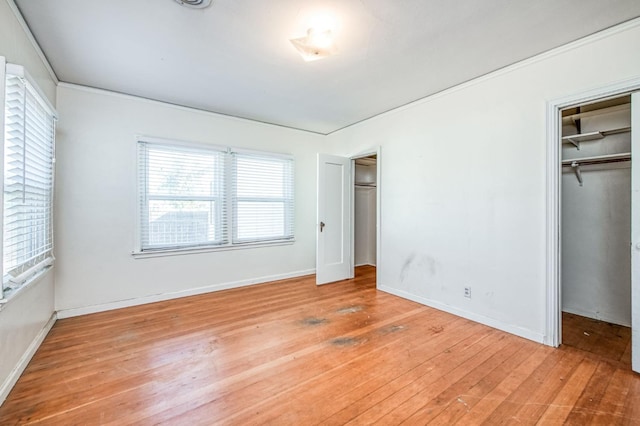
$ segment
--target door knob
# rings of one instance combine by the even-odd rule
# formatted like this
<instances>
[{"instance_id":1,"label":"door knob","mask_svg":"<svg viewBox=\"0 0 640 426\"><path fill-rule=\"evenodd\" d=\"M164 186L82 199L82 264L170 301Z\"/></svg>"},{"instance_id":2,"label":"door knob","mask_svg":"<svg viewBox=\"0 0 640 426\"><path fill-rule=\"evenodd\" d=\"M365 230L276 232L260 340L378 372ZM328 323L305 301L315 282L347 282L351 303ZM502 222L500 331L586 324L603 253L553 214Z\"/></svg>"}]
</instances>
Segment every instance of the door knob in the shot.
<instances>
[{"instance_id":1,"label":"door knob","mask_svg":"<svg viewBox=\"0 0 640 426\"><path fill-rule=\"evenodd\" d=\"M324 227L325 227L325 223L321 221L320 224L320 232L322 232Z\"/></svg>"}]
</instances>

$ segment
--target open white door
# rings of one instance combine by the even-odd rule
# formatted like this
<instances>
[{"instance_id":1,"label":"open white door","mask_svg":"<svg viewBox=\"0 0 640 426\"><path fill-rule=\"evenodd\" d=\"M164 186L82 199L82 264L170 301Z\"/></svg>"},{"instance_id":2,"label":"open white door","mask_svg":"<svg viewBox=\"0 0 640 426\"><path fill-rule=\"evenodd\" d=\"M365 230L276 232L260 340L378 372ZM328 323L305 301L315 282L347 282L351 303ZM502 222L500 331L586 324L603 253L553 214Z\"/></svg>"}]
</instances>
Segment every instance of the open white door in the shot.
<instances>
[{"instance_id":1,"label":"open white door","mask_svg":"<svg viewBox=\"0 0 640 426\"><path fill-rule=\"evenodd\" d=\"M632 369L636 372L640 372L640 92L636 92L632 94L631 110L632 116L631 124L632 177L631 187L632 191L631 202L632 209L631 213L632 247L631 260L632 266L631 281L632 301L631 299L632 327Z\"/></svg>"},{"instance_id":2,"label":"open white door","mask_svg":"<svg viewBox=\"0 0 640 426\"><path fill-rule=\"evenodd\" d=\"M350 278L352 274L351 257L351 222L350 218L351 206L351 159L318 153L318 165L317 200L318 212L317 217L316 284L324 284Z\"/></svg>"}]
</instances>

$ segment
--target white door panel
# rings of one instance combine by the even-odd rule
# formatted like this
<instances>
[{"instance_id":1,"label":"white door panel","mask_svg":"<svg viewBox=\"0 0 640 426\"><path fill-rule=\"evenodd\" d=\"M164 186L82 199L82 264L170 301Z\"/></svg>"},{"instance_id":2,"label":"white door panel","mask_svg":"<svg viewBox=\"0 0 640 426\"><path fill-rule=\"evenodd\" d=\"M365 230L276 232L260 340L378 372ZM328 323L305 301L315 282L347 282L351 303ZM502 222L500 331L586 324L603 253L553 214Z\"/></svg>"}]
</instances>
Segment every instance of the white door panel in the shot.
<instances>
[{"instance_id":1,"label":"white door panel","mask_svg":"<svg viewBox=\"0 0 640 426\"><path fill-rule=\"evenodd\" d=\"M318 190L317 241L316 284L324 284L350 278L351 274L351 222L350 218L351 204L350 200L351 192L351 159L318 153Z\"/></svg>"}]
</instances>

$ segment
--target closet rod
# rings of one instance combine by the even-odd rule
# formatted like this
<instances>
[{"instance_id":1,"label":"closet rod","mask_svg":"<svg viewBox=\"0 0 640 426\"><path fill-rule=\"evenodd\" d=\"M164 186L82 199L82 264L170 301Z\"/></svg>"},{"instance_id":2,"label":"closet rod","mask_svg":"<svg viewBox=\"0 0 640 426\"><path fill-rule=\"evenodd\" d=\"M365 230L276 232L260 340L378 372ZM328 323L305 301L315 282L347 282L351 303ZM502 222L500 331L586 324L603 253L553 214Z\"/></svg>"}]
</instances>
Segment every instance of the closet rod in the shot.
<instances>
[{"instance_id":1,"label":"closet rod","mask_svg":"<svg viewBox=\"0 0 640 426\"><path fill-rule=\"evenodd\" d=\"M581 166L600 164L619 162L630 161L631 159L631 152L622 153L587 157L563 160L562 167L569 166L573 169L580 186L583 186L583 181L581 171Z\"/></svg>"},{"instance_id":2,"label":"closet rod","mask_svg":"<svg viewBox=\"0 0 640 426\"><path fill-rule=\"evenodd\" d=\"M613 154L578 158L562 160L562 166L570 166L575 167L574 164L581 165L588 165L610 163L627 161L631 160L631 152L627 152L623 153Z\"/></svg>"},{"instance_id":3,"label":"closet rod","mask_svg":"<svg viewBox=\"0 0 640 426\"><path fill-rule=\"evenodd\" d=\"M632 104L628 103L623 104L614 106L575 114L564 117L562 119L563 124L568 124L572 123L576 120L603 114L616 112L630 110Z\"/></svg>"}]
</instances>

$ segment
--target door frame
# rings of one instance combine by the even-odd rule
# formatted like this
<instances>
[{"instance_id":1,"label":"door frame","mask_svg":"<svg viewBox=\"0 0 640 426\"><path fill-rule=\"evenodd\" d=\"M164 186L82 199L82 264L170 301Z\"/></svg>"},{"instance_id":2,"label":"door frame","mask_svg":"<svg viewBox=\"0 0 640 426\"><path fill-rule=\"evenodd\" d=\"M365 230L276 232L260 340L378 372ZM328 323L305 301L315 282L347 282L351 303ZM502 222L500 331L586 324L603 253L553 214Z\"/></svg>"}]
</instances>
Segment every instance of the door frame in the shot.
<instances>
[{"instance_id":1,"label":"door frame","mask_svg":"<svg viewBox=\"0 0 640 426\"><path fill-rule=\"evenodd\" d=\"M546 235L546 307L545 330L543 343L557 348L562 342L561 263L561 199L562 152L561 133L562 129L560 115L562 109L575 105L594 102L605 99L627 95L640 89L640 78L635 78L614 83L598 88L556 99L547 102L547 121L546 166L547 188Z\"/></svg>"},{"instance_id":2,"label":"door frame","mask_svg":"<svg viewBox=\"0 0 640 426\"><path fill-rule=\"evenodd\" d=\"M381 147L377 146L362 151L357 154L350 156L352 162L351 191L351 206L350 210L351 230L351 261L352 277L355 276L355 160L371 156L376 154L376 268L380 267L381 251L381 163ZM376 289L379 285L379 274L376 273Z\"/></svg>"}]
</instances>

